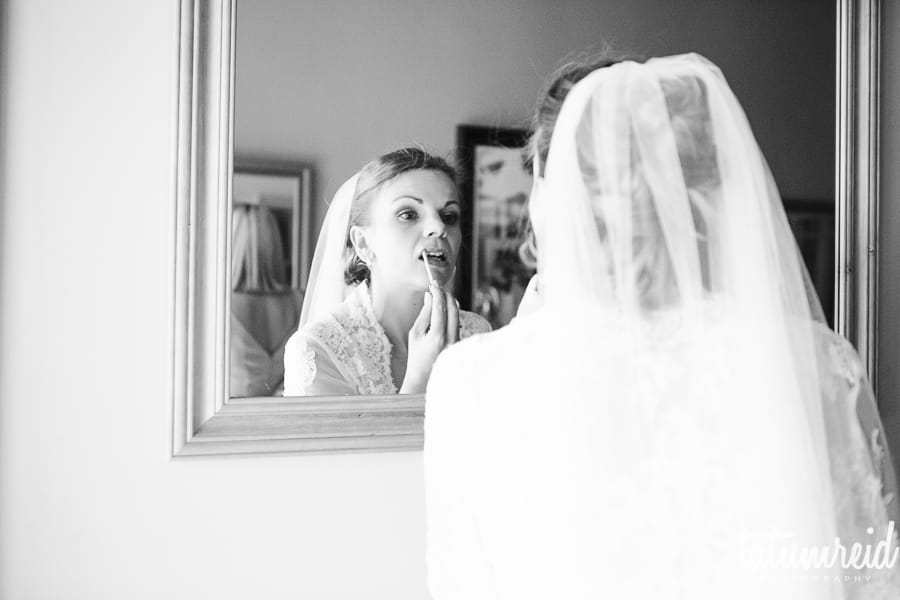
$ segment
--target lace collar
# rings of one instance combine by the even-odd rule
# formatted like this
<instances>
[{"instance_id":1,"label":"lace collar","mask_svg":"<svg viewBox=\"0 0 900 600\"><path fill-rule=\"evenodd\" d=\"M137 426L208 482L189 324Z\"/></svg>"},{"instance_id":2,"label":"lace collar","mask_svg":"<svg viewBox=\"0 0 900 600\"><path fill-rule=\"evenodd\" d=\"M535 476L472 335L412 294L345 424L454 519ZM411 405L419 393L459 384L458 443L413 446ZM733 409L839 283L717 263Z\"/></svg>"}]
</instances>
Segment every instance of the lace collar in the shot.
<instances>
[{"instance_id":1,"label":"lace collar","mask_svg":"<svg viewBox=\"0 0 900 600\"><path fill-rule=\"evenodd\" d=\"M359 394L398 394L391 375L391 356L392 346L384 330L376 318L368 286L363 282L356 286L344 301L330 316L315 327L315 336L325 344L337 360L337 366L347 380L353 383Z\"/></svg>"},{"instance_id":2,"label":"lace collar","mask_svg":"<svg viewBox=\"0 0 900 600\"><path fill-rule=\"evenodd\" d=\"M385 331L376 318L369 289L366 283L361 283L350 291L345 300L328 317L308 326L310 335L316 338L331 352L342 375L362 395L390 395L399 393L392 377L391 364L392 345ZM461 339L475 334L489 331L490 327L486 320L476 314L460 310Z\"/></svg>"}]
</instances>

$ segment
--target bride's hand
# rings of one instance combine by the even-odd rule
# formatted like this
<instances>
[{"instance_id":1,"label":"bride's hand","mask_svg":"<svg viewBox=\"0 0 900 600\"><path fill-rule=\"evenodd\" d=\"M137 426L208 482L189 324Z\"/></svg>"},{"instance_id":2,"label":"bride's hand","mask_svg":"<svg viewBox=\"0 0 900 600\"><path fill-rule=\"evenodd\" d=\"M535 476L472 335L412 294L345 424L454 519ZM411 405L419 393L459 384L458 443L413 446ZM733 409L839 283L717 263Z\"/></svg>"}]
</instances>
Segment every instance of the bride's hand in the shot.
<instances>
[{"instance_id":1,"label":"bride's hand","mask_svg":"<svg viewBox=\"0 0 900 600\"><path fill-rule=\"evenodd\" d=\"M425 301L422 309L409 333L407 367L400 393L424 393L433 365L439 354L445 347L459 340L459 310L456 300L449 291L442 290L435 284L425 294Z\"/></svg>"}]
</instances>

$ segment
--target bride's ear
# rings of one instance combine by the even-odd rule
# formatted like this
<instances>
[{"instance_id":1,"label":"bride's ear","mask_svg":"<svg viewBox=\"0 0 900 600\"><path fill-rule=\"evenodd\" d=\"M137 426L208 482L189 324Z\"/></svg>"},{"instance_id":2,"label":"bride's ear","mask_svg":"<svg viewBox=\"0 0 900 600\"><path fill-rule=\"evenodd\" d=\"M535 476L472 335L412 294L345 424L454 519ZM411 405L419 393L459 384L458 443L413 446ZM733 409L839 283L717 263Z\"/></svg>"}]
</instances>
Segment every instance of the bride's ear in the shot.
<instances>
[{"instance_id":1,"label":"bride's ear","mask_svg":"<svg viewBox=\"0 0 900 600\"><path fill-rule=\"evenodd\" d=\"M373 253L365 230L362 226L356 225L352 225L349 231L349 238L357 255L364 263L368 263L373 256Z\"/></svg>"}]
</instances>

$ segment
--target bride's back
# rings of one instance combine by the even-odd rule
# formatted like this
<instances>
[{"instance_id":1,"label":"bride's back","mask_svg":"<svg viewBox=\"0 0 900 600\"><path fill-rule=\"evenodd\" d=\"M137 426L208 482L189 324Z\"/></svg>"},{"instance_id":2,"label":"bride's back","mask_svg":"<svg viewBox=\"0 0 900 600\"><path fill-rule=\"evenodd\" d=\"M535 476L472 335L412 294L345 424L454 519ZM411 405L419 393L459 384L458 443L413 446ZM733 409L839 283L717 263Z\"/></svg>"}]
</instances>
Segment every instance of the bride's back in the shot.
<instances>
[{"instance_id":1,"label":"bride's back","mask_svg":"<svg viewBox=\"0 0 900 600\"><path fill-rule=\"evenodd\" d=\"M754 549L752 535L766 536L770 522L803 541L820 538L814 473L802 470L804 451L786 441L797 434L796 425L778 407L790 406L790 398L768 396L778 390L758 367L738 360L748 332L724 313L689 332L664 315L651 325L654 341L635 348L627 326L613 319L539 312L494 333L473 338L450 348L439 362L429 394L426 421L426 467L436 459L427 453L448 437L458 441L452 449L459 493L478 531L468 551L488 563L498 598L594 597L584 590L631 599L680 590L684 597L775 598L807 597L808 587L760 577L748 580L746 553ZM864 377L851 347L827 328L816 325L829 435L846 441L831 448L835 479L846 483L838 489L835 506L844 513L838 533L847 544L864 541L865 526L888 523L872 472L853 467L874 460L867 441L873 430L861 427L855 411ZM747 580L740 591L734 589L735 577ZM890 577L890 572L872 572L868 577Z\"/></svg>"},{"instance_id":2,"label":"bride's back","mask_svg":"<svg viewBox=\"0 0 900 600\"><path fill-rule=\"evenodd\" d=\"M743 112L718 69L700 56L689 55L623 64L592 72L572 87L554 124L545 164L529 202L537 249L540 309L497 332L451 347L437 362L427 394L425 441L426 481L429 494L429 570L433 590L468 584L472 597L535 598L843 598L864 589L821 584L851 574L882 580L863 591L873 593L897 574L885 569L844 570L839 563L818 570L767 563L771 558L819 552L840 535L852 540L883 539L889 528L879 469L857 415L859 403L874 407L849 345L840 345L826 329L775 186Z\"/></svg>"}]
</instances>

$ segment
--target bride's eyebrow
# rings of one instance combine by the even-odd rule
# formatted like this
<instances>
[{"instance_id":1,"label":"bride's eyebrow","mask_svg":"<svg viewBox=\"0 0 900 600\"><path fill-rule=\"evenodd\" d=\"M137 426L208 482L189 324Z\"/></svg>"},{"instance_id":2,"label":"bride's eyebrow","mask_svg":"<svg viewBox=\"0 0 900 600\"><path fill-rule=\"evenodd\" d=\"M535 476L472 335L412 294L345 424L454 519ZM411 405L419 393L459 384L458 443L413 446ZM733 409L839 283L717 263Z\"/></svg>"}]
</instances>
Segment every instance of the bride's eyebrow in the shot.
<instances>
[{"instance_id":1,"label":"bride's eyebrow","mask_svg":"<svg viewBox=\"0 0 900 600\"><path fill-rule=\"evenodd\" d=\"M417 197L409 195L402 195L397 197L391 202L397 202L404 199L410 199L415 201L420 204L423 204L423 200Z\"/></svg>"},{"instance_id":2,"label":"bride's eyebrow","mask_svg":"<svg viewBox=\"0 0 900 600\"><path fill-rule=\"evenodd\" d=\"M417 197L409 195L402 195L395 198L392 202L397 202L401 200L408 199L413 200L419 204L423 204L423 200ZM446 208L452 205L456 205L457 207L461 207L460 201L454 200L449 200L442 208L442 209Z\"/></svg>"}]
</instances>

